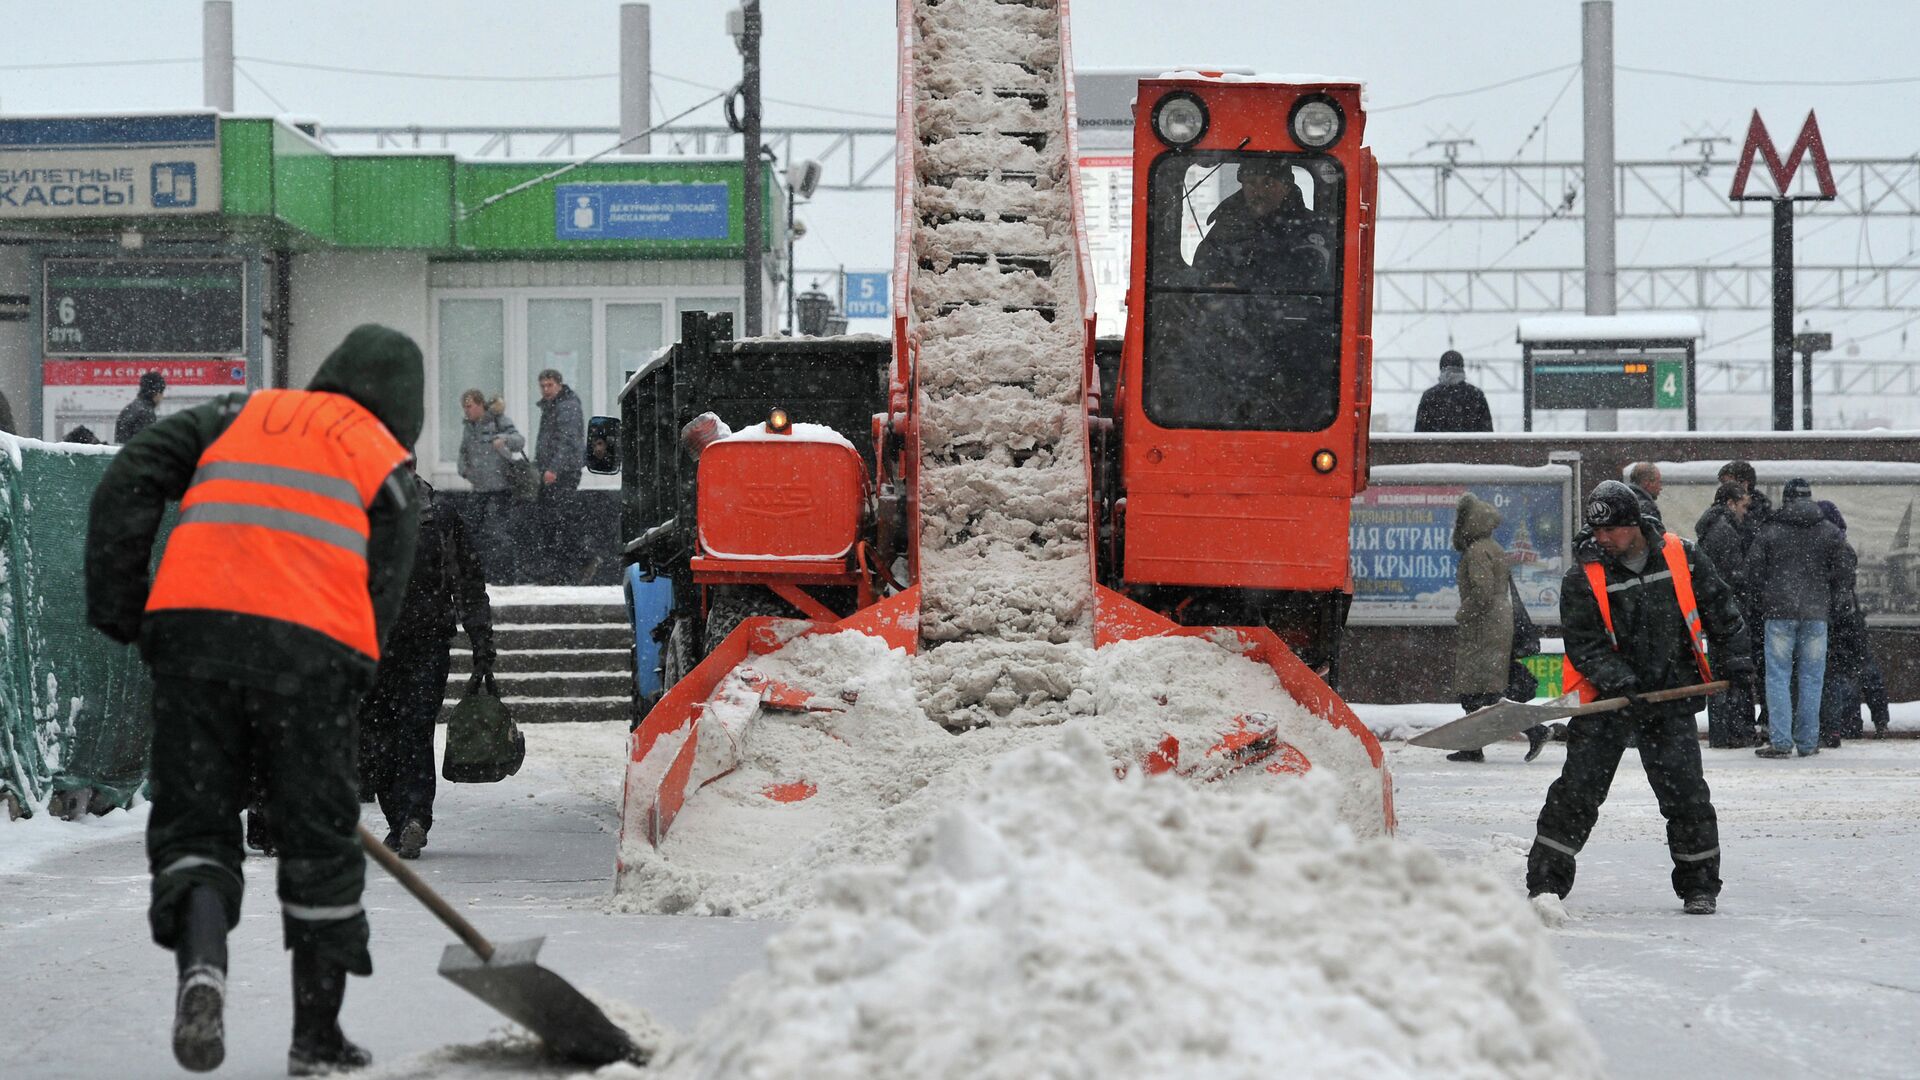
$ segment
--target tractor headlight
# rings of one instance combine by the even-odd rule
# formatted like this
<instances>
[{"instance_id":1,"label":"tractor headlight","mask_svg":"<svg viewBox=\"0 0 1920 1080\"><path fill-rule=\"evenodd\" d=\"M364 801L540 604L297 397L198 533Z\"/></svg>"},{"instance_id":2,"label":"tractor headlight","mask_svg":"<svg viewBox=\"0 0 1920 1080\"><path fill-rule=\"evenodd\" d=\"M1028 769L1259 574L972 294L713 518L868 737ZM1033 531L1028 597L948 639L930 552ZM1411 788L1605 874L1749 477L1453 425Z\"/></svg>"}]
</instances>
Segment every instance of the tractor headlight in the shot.
<instances>
[{"instance_id":1,"label":"tractor headlight","mask_svg":"<svg viewBox=\"0 0 1920 1080\"><path fill-rule=\"evenodd\" d=\"M790 434L792 429L791 421L788 413L783 408L775 407L770 410L768 419L765 426L767 431L774 434Z\"/></svg>"},{"instance_id":2,"label":"tractor headlight","mask_svg":"<svg viewBox=\"0 0 1920 1080\"><path fill-rule=\"evenodd\" d=\"M1337 456L1332 450L1323 448L1315 453L1312 458L1312 466L1317 473L1326 474L1332 473L1337 464Z\"/></svg>"},{"instance_id":3,"label":"tractor headlight","mask_svg":"<svg viewBox=\"0 0 1920 1080\"><path fill-rule=\"evenodd\" d=\"M1209 121L1207 110L1199 98L1191 93L1175 92L1161 99L1154 109L1153 126L1156 133L1163 141L1177 148L1185 148L1198 141L1206 131Z\"/></svg>"},{"instance_id":4,"label":"tractor headlight","mask_svg":"<svg viewBox=\"0 0 1920 1080\"><path fill-rule=\"evenodd\" d=\"M1337 141L1343 132L1344 119L1338 107L1330 100L1323 97L1306 98L1295 105L1289 123L1290 132L1299 144L1310 149L1324 149Z\"/></svg>"}]
</instances>

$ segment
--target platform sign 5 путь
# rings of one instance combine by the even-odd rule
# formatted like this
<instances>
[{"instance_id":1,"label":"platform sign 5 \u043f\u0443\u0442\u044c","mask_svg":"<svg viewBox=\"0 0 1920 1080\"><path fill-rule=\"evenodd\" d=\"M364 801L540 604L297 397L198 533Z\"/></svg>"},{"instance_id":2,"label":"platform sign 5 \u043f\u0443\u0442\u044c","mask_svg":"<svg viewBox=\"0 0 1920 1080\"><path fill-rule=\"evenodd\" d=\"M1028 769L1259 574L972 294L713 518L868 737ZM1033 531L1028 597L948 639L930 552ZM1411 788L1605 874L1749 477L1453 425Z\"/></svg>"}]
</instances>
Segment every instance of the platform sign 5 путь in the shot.
<instances>
[{"instance_id":1,"label":"platform sign 5 \u043f\u0443\u0442\u044c","mask_svg":"<svg viewBox=\"0 0 1920 1080\"><path fill-rule=\"evenodd\" d=\"M850 319L859 318L885 319L889 313L890 274L886 272L849 272L844 275L845 293L844 316Z\"/></svg>"}]
</instances>

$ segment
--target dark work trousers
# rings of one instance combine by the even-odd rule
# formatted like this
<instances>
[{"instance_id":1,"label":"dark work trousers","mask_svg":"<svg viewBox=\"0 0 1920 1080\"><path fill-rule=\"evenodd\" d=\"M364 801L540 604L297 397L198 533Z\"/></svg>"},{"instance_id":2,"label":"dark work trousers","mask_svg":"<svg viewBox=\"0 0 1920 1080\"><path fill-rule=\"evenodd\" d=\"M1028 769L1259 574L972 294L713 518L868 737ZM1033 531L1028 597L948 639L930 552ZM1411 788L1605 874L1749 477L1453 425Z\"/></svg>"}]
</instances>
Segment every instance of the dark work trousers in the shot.
<instances>
[{"instance_id":1,"label":"dark work trousers","mask_svg":"<svg viewBox=\"0 0 1920 1080\"><path fill-rule=\"evenodd\" d=\"M579 519L577 490L580 480L578 475L557 474L555 483L542 485L536 502L537 542L541 579L548 584L572 584L585 564L585 552Z\"/></svg>"},{"instance_id":2,"label":"dark work trousers","mask_svg":"<svg viewBox=\"0 0 1920 1080\"><path fill-rule=\"evenodd\" d=\"M1704 774L1694 715L1632 710L1572 718L1568 725L1567 757L1561 776L1551 785L1538 821L1536 839L1528 855L1527 882L1529 894L1549 892L1565 898L1574 883L1577 855L1591 834L1623 753L1629 730L1638 730L1640 760L1667 824L1668 846L1674 862L1672 885L1682 899L1703 894L1717 896L1721 889L1717 820Z\"/></svg>"},{"instance_id":3,"label":"dark work trousers","mask_svg":"<svg viewBox=\"0 0 1920 1080\"><path fill-rule=\"evenodd\" d=\"M510 490L471 492L463 503L463 518L487 582L502 584L515 582L518 563L516 552L525 540L518 532L514 503Z\"/></svg>"},{"instance_id":4,"label":"dark work trousers","mask_svg":"<svg viewBox=\"0 0 1920 1080\"><path fill-rule=\"evenodd\" d=\"M383 658L374 688L363 704L360 717L360 773L362 786L375 794L391 833L398 833L411 818L430 830L437 782L434 749L435 725L445 693L450 663L448 642L442 641L411 649L393 651Z\"/></svg>"},{"instance_id":5,"label":"dark work trousers","mask_svg":"<svg viewBox=\"0 0 1920 1080\"><path fill-rule=\"evenodd\" d=\"M206 884L220 892L231 927L237 925L243 890L240 812L250 800L257 775L263 787L268 826L278 853L278 885L286 947L308 949L356 974L371 974L368 923L360 903L366 863L355 833L360 810L356 794L356 721L359 687L319 687L294 697L218 681L159 675L153 694L152 808L145 839L153 880L149 917L154 941L171 950L181 933L185 899L193 887Z\"/></svg>"}]
</instances>

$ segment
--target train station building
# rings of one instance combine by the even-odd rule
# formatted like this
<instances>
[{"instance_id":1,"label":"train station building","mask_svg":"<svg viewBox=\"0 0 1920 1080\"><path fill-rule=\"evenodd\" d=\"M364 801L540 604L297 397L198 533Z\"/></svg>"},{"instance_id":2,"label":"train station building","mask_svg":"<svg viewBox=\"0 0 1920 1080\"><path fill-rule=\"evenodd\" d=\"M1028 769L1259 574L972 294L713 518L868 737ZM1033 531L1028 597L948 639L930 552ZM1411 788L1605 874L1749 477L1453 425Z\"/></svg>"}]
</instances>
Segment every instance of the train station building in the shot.
<instances>
[{"instance_id":1,"label":"train station building","mask_svg":"<svg viewBox=\"0 0 1920 1080\"><path fill-rule=\"evenodd\" d=\"M507 413L531 439L539 371L560 369L590 412L611 413L627 375L675 337L681 311L744 311L743 169L738 157L610 157L570 160L470 160L437 150L337 152L308 123L205 111L147 115L0 118L0 382L19 434L59 441L81 426L110 441L115 415L135 394L141 372L162 371L170 407L237 389L303 385L350 328L369 321L391 325L419 341L427 357L428 419L418 450L422 470L437 486L459 491L460 394L471 387L504 397ZM764 172L767 326L786 257L784 192Z\"/></svg>"}]
</instances>

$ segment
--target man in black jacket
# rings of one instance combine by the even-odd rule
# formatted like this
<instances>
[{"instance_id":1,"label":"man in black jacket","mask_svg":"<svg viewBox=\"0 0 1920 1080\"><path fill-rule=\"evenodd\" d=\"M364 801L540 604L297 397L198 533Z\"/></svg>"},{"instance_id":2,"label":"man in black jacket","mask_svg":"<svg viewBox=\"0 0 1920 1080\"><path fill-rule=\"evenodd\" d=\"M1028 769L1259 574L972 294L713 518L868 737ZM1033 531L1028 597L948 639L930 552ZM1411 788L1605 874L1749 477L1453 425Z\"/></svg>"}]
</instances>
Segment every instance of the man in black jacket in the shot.
<instances>
[{"instance_id":1,"label":"man in black jacket","mask_svg":"<svg viewBox=\"0 0 1920 1080\"><path fill-rule=\"evenodd\" d=\"M403 858L418 859L432 824L435 792L434 731L446 689L456 617L467 633L472 652L474 676L484 678L494 671L495 653L490 606L480 562L454 509L436 504L432 487L417 479L421 516L415 560L403 605L380 664L373 689L362 706L360 717L360 790L375 797L389 824L385 844Z\"/></svg>"},{"instance_id":2,"label":"man in black jacket","mask_svg":"<svg viewBox=\"0 0 1920 1080\"><path fill-rule=\"evenodd\" d=\"M413 558L418 508L407 464L425 415L422 352L405 334L368 324L352 331L303 390L228 395L160 420L119 450L92 499L86 555L87 620L116 642L137 642L155 677L147 848L153 879L149 915L154 941L175 952L179 976L173 1051L183 1067L204 1072L222 1061L227 932L238 922L243 887L240 818L255 770L262 772L274 837L285 942L293 954L294 1026L288 1069L303 1076L365 1065L371 1056L347 1040L337 1024L347 973L370 974L369 930L361 899L366 861L357 841L354 713L373 680L381 641L397 614ZM171 500L182 500L182 512L151 582L147 571L158 524Z\"/></svg>"},{"instance_id":3,"label":"man in black jacket","mask_svg":"<svg viewBox=\"0 0 1920 1080\"><path fill-rule=\"evenodd\" d=\"M1750 630L1757 615L1746 576L1746 555L1753 536L1749 511L1753 499L1744 486L1730 479L1718 487L1713 503L1700 519L1695 529L1699 548L1726 580ZM1709 747L1738 748L1754 745L1754 700L1744 688L1735 687L1709 700Z\"/></svg>"},{"instance_id":4,"label":"man in black jacket","mask_svg":"<svg viewBox=\"0 0 1920 1080\"><path fill-rule=\"evenodd\" d=\"M1417 409L1415 432L1491 432L1493 428L1489 407L1482 390L1465 381L1464 357L1457 351L1449 349L1442 354L1439 363L1440 375L1439 382L1424 392Z\"/></svg>"},{"instance_id":5,"label":"man in black jacket","mask_svg":"<svg viewBox=\"0 0 1920 1080\"><path fill-rule=\"evenodd\" d=\"M1703 773L1694 717L1704 701L1696 697L1661 703L1644 702L1640 694L1707 682L1706 655L1713 656L1714 675L1739 683L1752 679L1745 627L1732 594L1711 563L1684 541L1659 534L1643 519L1636 494L1621 481L1605 481L1594 488L1585 508L1586 529L1575 540L1576 563L1563 578L1560 612L1571 686L1583 679L1591 688L1582 698L1627 696L1632 701L1624 710L1576 717L1568 724L1568 750L1562 774L1549 789L1528 858L1527 887L1545 921L1565 918L1561 902L1573 885L1577 855L1587 840L1611 784L1630 731L1637 732L1642 764L1667 824L1673 886L1689 913L1712 914L1720 887L1717 821Z\"/></svg>"},{"instance_id":6,"label":"man in black jacket","mask_svg":"<svg viewBox=\"0 0 1920 1080\"><path fill-rule=\"evenodd\" d=\"M115 431L115 443L124 444L157 421L157 408L164 396L166 385L164 376L158 371L148 371L140 374L138 389L135 399L122 409L116 420Z\"/></svg>"},{"instance_id":7,"label":"man in black jacket","mask_svg":"<svg viewBox=\"0 0 1920 1080\"><path fill-rule=\"evenodd\" d=\"M541 479L537 508L540 531L539 540L546 584L571 584L585 561L576 497L585 460L585 417L581 400L556 369L547 369L539 375L541 421L537 437L534 462Z\"/></svg>"},{"instance_id":8,"label":"man in black jacket","mask_svg":"<svg viewBox=\"0 0 1920 1080\"><path fill-rule=\"evenodd\" d=\"M1765 621L1766 690L1770 743L1755 750L1758 756L1769 758L1811 756L1819 752L1819 718L1827 658L1828 622L1835 596L1843 594L1855 571L1855 558L1839 529L1822 516L1806 480L1795 478L1784 486L1782 504L1759 530L1747 555L1747 576L1758 597L1759 616Z\"/></svg>"}]
</instances>

